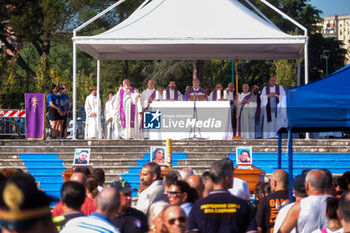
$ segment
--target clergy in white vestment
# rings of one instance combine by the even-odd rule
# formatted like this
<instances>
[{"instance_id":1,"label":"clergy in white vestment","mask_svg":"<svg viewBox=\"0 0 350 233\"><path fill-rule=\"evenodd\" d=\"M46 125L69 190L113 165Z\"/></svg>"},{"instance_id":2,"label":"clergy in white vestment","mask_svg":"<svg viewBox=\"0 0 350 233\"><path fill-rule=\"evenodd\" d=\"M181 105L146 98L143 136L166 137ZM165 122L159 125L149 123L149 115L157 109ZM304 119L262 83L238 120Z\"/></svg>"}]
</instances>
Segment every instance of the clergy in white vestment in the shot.
<instances>
[{"instance_id":1,"label":"clergy in white vestment","mask_svg":"<svg viewBox=\"0 0 350 233\"><path fill-rule=\"evenodd\" d=\"M248 84L243 84L242 88L243 92L239 94L238 98L239 104L239 126L240 136L241 136L246 139L253 139L255 136L255 116L257 104L257 101L256 96L249 92L249 88Z\"/></svg>"},{"instance_id":2,"label":"clergy in white vestment","mask_svg":"<svg viewBox=\"0 0 350 233\"><path fill-rule=\"evenodd\" d=\"M150 106L153 101L156 100L156 97L159 98L159 92L155 90L154 86L154 82L153 80L149 80L147 84L147 89L142 92L141 97L141 103L143 111L151 111ZM149 138L149 132L146 130L144 130L142 134L143 138ZM156 96L157 94L158 92L158 96Z\"/></svg>"},{"instance_id":3,"label":"clergy in white vestment","mask_svg":"<svg viewBox=\"0 0 350 233\"><path fill-rule=\"evenodd\" d=\"M176 89L176 85L175 81L170 81L168 86L169 88L164 91L163 96L163 100L166 101L182 101L183 99L183 97L181 93Z\"/></svg>"},{"instance_id":4,"label":"clergy in white vestment","mask_svg":"<svg viewBox=\"0 0 350 233\"><path fill-rule=\"evenodd\" d=\"M223 96L223 91L222 91L223 89L222 84L218 83L217 83L214 91L212 91L208 98L210 102L211 101L219 101L223 100L224 94Z\"/></svg>"},{"instance_id":5,"label":"clergy in white vestment","mask_svg":"<svg viewBox=\"0 0 350 233\"><path fill-rule=\"evenodd\" d=\"M110 92L108 96L108 99L106 103L105 104L104 117L105 115L105 138L108 139L112 139L113 122L113 118L115 110L113 103L114 92Z\"/></svg>"},{"instance_id":6,"label":"clergy in white vestment","mask_svg":"<svg viewBox=\"0 0 350 233\"><path fill-rule=\"evenodd\" d=\"M285 94L285 92L282 86L276 84L276 78L275 76L271 76L269 80L269 85L265 86L261 94L261 108L263 112L264 110L263 131L263 138L276 138L277 136L276 131L277 133L277 117L278 119L277 110L277 103L278 105L280 99L282 99Z\"/></svg>"},{"instance_id":7,"label":"clergy in white vestment","mask_svg":"<svg viewBox=\"0 0 350 233\"><path fill-rule=\"evenodd\" d=\"M234 89L234 85L231 81L228 85L227 90L226 88L227 94L227 100L231 102L231 100L233 105L235 103L233 102L235 99L236 94Z\"/></svg>"},{"instance_id":8,"label":"clergy in white vestment","mask_svg":"<svg viewBox=\"0 0 350 233\"><path fill-rule=\"evenodd\" d=\"M123 82L123 88L120 89L117 94L116 101L120 119L121 129L121 137L124 139L128 139L132 138L137 139L140 137L140 132L139 109L139 94L135 88L131 88L129 79L125 79Z\"/></svg>"},{"instance_id":9,"label":"clergy in white vestment","mask_svg":"<svg viewBox=\"0 0 350 233\"><path fill-rule=\"evenodd\" d=\"M154 87L154 82L153 80L149 80L147 84L147 89L142 92L141 97L141 101L143 109L146 110L148 109L153 100L155 100L156 96L156 91Z\"/></svg>"},{"instance_id":10,"label":"clergy in white vestment","mask_svg":"<svg viewBox=\"0 0 350 233\"><path fill-rule=\"evenodd\" d=\"M87 96L85 104L86 121L85 128L85 139L100 139L102 138L102 134L101 123L99 120L98 114L100 114L101 104L100 100L97 97L97 90L94 86L90 88L91 94Z\"/></svg>"}]
</instances>

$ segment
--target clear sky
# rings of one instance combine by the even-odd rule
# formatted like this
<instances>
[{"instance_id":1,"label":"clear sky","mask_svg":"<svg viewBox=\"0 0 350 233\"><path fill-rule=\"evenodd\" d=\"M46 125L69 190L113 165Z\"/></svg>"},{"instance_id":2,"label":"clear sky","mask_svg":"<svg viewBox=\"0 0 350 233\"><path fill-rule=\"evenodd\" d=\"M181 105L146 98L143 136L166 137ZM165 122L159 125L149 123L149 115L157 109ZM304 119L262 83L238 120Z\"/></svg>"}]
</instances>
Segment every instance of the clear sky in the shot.
<instances>
[{"instance_id":1,"label":"clear sky","mask_svg":"<svg viewBox=\"0 0 350 233\"><path fill-rule=\"evenodd\" d=\"M309 3L314 6L318 9L323 11L323 13L319 16L328 16L339 15L350 14L350 0L311 0L307 3Z\"/></svg>"}]
</instances>

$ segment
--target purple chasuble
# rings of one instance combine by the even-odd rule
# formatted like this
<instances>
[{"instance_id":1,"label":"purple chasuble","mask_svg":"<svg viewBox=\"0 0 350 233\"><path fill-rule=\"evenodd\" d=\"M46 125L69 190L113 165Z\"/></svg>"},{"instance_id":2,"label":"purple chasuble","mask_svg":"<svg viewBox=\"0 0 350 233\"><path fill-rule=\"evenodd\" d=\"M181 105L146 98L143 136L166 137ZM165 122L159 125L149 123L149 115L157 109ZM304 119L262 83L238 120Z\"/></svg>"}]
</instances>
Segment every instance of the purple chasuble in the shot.
<instances>
[{"instance_id":1,"label":"purple chasuble","mask_svg":"<svg viewBox=\"0 0 350 233\"><path fill-rule=\"evenodd\" d=\"M193 86L191 89L187 91L184 97L185 97L185 101L187 101L191 98L189 98L192 92L193 94L195 91L194 92ZM207 102L208 100L208 98L204 89L203 88L199 88L198 92L197 90L196 93L202 93L205 95Z\"/></svg>"},{"instance_id":2,"label":"purple chasuble","mask_svg":"<svg viewBox=\"0 0 350 233\"><path fill-rule=\"evenodd\" d=\"M213 96L212 97L213 101L216 101L217 99L217 90L213 91ZM221 96L223 96L223 91L221 91Z\"/></svg>"},{"instance_id":3,"label":"purple chasuble","mask_svg":"<svg viewBox=\"0 0 350 233\"><path fill-rule=\"evenodd\" d=\"M177 89L174 89L174 100L177 101L178 99L178 93ZM166 96L167 94L166 99L169 100L170 100L170 89L167 89L166 92Z\"/></svg>"},{"instance_id":4,"label":"purple chasuble","mask_svg":"<svg viewBox=\"0 0 350 233\"><path fill-rule=\"evenodd\" d=\"M267 118L267 122L271 122L272 120L271 115L271 111L270 98L268 98L268 101L266 106ZM275 90L276 90L275 94L280 95L280 89L279 85L276 84L275 86L276 86ZM270 93L270 87L268 84L266 87L266 95L269 95ZM276 107L279 102L279 98L276 97ZM275 111L275 117L277 117L277 111Z\"/></svg>"},{"instance_id":5,"label":"purple chasuble","mask_svg":"<svg viewBox=\"0 0 350 233\"><path fill-rule=\"evenodd\" d=\"M120 92L120 116L122 128L126 128L126 120L124 108L123 103L124 89L121 89ZM130 126L132 128L134 128L135 114L135 106L131 101L131 109ZM134 88L131 88L130 91L132 93L134 93Z\"/></svg>"}]
</instances>

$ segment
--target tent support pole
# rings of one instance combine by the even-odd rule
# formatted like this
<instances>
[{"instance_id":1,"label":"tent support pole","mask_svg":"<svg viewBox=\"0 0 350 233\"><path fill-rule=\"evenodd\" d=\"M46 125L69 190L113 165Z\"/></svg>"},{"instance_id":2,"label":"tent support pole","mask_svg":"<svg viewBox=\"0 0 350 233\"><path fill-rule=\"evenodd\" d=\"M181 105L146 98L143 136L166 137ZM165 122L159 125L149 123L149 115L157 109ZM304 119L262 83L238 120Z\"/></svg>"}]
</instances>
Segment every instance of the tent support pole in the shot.
<instances>
[{"instance_id":1,"label":"tent support pole","mask_svg":"<svg viewBox=\"0 0 350 233\"><path fill-rule=\"evenodd\" d=\"M76 63L77 59L77 55L76 46L75 42L73 40L73 110L73 139L75 139L77 138L76 131L76 122L77 116L76 112L77 106L76 89L76 74L77 76L76 69L77 65Z\"/></svg>"},{"instance_id":2,"label":"tent support pole","mask_svg":"<svg viewBox=\"0 0 350 233\"><path fill-rule=\"evenodd\" d=\"M305 78L305 84L308 84L309 82L309 76L308 61L308 40L306 37L306 41L304 47L304 64L305 68L304 66ZM306 35L307 37L307 34Z\"/></svg>"},{"instance_id":3,"label":"tent support pole","mask_svg":"<svg viewBox=\"0 0 350 233\"><path fill-rule=\"evenodd\" d=\"M235 140L239 140L244 139L244 138L240 136L239 131L239 120L238 103L238 61L239 63L238 57L236 57L235 66L236 83L236 135L231 139Z\"/></svg>"},{"instance_id":4,"label":"tent support pole","mask_svg":"<svg viewBox=\"0 0 350 233\"><path fill-rule=\"evenodd\" d=\"M76 110L77 106L76 102L77 100L76 91L76 68L77 64L76 63L77 57L76 50L76 46L74 38L76 37L77 32L84 28L99 18L124 2L126 0L119 0L119 1L115 3L89 20L76 28L73 31L73 110L73 139L76 139Z\"/></svg>"},{"instance_id":5,"label":"tent support pole","mask_svg":"<svg viewBox=\"0 0 350 233\"><path fill-rule=\"evenodd\" d=\"M278 133L278 169L281 169L282 167L282 137L281 133Z\"/></svg>"},{"instance_id":6,"label":"tent support pole","mask_svg":"<svg viewBox=\"0 0 350 233\"><path fill-rule=\"evenodd\" d=\"M88 25L93 22L97 19L99 18L110 11L111 10L113 9L125 1L126 0L119 0L119 1L115 3L109 7L92 18L76 28L75 30L74 28L74 37L76 36L76 32L77 32L82 29L86 27Z\"/></svg>"},{"instance_id":7,"label":"tent support pole","mask_svg":"<svg viewBox=\"0 0 350 233\"><path fill-rule=\"evenodd\" d=\"M308 62L308 32L307 28L300 24L296 21L268 2L269 1L263 0L259 0L276 12L285 18L298 27L304 31L305 41L304 46L304 50L305 74L305 83L306 85L309 81Z\"/></svg>"},{"instance_id":8,"label":"tent support pole","mask_svg":"<svg viewBox=\"0 0 350 233\"><path fill-rule=\"evenodd\" d=\"M256 6L252 4L249 0L245 0L245 2L247 2L259 15L272 25L276 27L277 28L275 24L267 17L256 7L254 7Z\"/></svg>"},{"instance_id":9,"label":"tent support pole","mask_svg":"<svg viewBox=\"0 0 350 233\"><path fill-rule=\"evenodd\" d=\"M301 62L299 57L297 60L297 86L300 86L301 82Z\"/></svg>"},{"instance_id":10,"label":"tent support pole","mask_svg":"<svg viewBox=\"0 0 350 233\"><path fill-rule=\"evenodd\" d=\"M288 174L289 172L288 176L289 192L289 201L292 202L293 200L293 192L292 188L293 174L293 154L292 137L292 129L290 128L288 128Z\"/></svg>"},{"instance_id":11,"label":"tent support pole","mask_svg":"<svg viewBox=\"0 0 350 233\"><path fill-rule=\"evenodd\" d=\"M100 106L101 106L100 103L101 102L100 99L100 60L97 60L97 91L98 107L98 111L97 116L98 126L100 125L101 121L101 113L100 115L101 111ZM101 135L102 133L103 132L99 132L98 137L98 139L102 139Z\"/></svg>"}]
</instances>

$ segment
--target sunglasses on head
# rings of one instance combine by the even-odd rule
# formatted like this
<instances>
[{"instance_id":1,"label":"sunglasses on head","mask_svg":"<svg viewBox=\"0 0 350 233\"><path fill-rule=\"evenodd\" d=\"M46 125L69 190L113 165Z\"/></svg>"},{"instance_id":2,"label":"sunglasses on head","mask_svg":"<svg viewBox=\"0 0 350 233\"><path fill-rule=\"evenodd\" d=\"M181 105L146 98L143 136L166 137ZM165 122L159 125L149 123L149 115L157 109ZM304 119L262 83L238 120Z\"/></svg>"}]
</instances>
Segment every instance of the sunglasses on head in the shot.
<instances>
[{"instance_id":1,"label":"sunglasses on head","mask_svg":"<svg viewBox=\"0 0 350 233\"><path fill-rule=\"evenodd\" d=\"M179 216L181 217L169 219L168 222L170 225L173 225L177 219L180 223L184 223L186 221L186 217L184 216Z\"/></svg>"}]
</instances>

